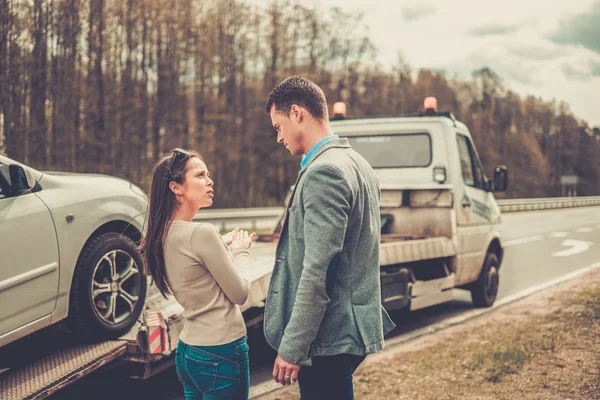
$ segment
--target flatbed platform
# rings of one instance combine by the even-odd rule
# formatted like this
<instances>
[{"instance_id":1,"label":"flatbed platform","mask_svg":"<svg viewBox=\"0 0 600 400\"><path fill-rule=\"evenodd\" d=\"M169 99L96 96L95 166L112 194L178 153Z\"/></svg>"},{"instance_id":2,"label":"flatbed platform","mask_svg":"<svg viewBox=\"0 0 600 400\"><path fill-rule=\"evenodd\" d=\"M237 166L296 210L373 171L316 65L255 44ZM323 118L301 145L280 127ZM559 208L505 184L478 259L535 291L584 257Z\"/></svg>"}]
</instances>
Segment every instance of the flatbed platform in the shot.
<instances>
[{"instance_id":1,"label":"flatbed platform","mask_svg":"<svg viewBox=\"0 0 600 400\"><path fill-rule=\"evenodd\" d=\"M74 345L58 349L27 365L8 370L0 374L0 396L1 400L43 399L82 377L125 354L127 341L121 340L108 341L92 344Z\"/></svg>"}]
</instances>

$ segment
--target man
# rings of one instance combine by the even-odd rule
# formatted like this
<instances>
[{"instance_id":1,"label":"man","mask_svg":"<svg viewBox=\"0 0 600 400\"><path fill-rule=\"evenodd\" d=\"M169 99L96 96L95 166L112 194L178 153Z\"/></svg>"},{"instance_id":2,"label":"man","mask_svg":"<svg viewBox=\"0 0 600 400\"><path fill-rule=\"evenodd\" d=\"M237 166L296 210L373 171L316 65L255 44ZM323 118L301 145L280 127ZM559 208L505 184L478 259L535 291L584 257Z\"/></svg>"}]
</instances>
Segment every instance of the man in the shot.
<instances>
[{"instance_id":1,"label":"man","mask_svg":"<svg viewBox=\"0 0 600 400\"><path fill-rule=\"evenodd\" d=\"M302 399L353 399L352 374L367 355L384 348L384 335L395 327L381 304L379 272L380 218L378 182L371 167L362 156L352 150L347 140L334 135L329 124L327 104L323 91L311 81L298 75L286 79L274 88L265 106L277 135L277 142L283 144L293 156L304 155L299 175L290 198L276 252L276 259L265 309L264 331L266 340L278 353L273 372L275 381L287 385L298 380Z\"/></svg>"}]
</instances>

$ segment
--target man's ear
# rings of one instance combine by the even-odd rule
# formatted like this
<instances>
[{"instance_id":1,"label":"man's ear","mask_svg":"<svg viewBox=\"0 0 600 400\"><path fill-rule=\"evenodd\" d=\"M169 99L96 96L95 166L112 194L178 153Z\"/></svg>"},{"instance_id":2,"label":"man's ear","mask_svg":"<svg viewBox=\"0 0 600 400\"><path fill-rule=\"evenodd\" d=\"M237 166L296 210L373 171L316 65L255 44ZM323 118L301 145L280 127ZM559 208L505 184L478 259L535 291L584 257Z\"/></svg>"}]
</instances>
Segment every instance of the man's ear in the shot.
<instances>
[{"instance_id":1,"label":"man's ear","mask_svg":"<svg viewBox=\"0 0 600 400\"><path fill-rule=\"evenodd\" d=\"M293 104L290 110L290 119L294 122L298 123L302 121L303 119L303 115L304 111L303 108L299 107L300 106Z\"/></svg>"}]
</instances>

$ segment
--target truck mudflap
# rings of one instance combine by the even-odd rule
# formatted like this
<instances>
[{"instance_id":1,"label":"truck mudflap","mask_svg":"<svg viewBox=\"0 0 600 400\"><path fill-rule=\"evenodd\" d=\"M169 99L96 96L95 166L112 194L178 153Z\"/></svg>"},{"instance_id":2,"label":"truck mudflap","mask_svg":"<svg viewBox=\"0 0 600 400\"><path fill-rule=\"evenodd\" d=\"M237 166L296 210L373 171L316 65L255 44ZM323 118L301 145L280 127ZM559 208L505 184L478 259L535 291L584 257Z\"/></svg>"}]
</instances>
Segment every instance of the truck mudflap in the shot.
<instances>
[{"instance_id":1,"label":"truck mudflap","mask_svg":"<svg viewBox=\"0 0 600 400\"><path fill-rule=\"evenodd\" d=\"M45 398L71 383L108 363L118 358L126 352L126 341L118 340L84 345L73 345L50 354L25 366L12 369L0 374L0 399L5 400L38 399Z\"/></svg>"},{"instance_id":2,"label":"truck mudflap","mask_svg":"<svg viewBox=\"0 0 600 400\"><path fill-rule=\"evenodd\" d=\"M382 235L382 243L380 247L380 262L381 266L412 262L423 260L456 256L456 248L452 239L445 237L440 237L420 239L404 240L393 235Z\"/></svg>"},{"instance_id":3,"label":"truck mudflap","mask_svg":"<svg viewBox=\"0 0 600 400\"><path fill-rule=\"evenodd\" d=\"M455 274L451 272L448 276L428 281L416 281L410 285L410 293L411 297L410 306L410 310L416 310L443 303L452 300L453 296L453 291L455 279Z\"/></svg>"}]
</instances>

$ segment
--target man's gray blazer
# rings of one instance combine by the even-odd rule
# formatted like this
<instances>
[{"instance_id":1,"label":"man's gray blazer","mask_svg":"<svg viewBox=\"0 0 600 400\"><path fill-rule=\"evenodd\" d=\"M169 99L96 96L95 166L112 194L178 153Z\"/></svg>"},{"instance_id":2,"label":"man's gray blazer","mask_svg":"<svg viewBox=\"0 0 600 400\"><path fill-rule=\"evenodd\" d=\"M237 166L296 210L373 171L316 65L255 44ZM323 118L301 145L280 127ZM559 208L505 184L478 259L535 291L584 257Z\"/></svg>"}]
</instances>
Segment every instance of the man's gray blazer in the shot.
<instances>
[{"instance_id":1,"label":"man's gray blazer","mask_svg":"<svg viewBox=\"0 0 600 400\"><path fill-rule=\"evenodd\" d=\"M371 167L364 158L352 150L347 139L331 139L320 147L300 172L289 202L276 252L276 260L271 279L265 310L264 332L267 341L283 359L294 364L311 365L311 357L343 354L366 355L384 348L384 335L395 327L381 304L379 252L380 234L379 184Z\"/></svg>"}]
</instances>

